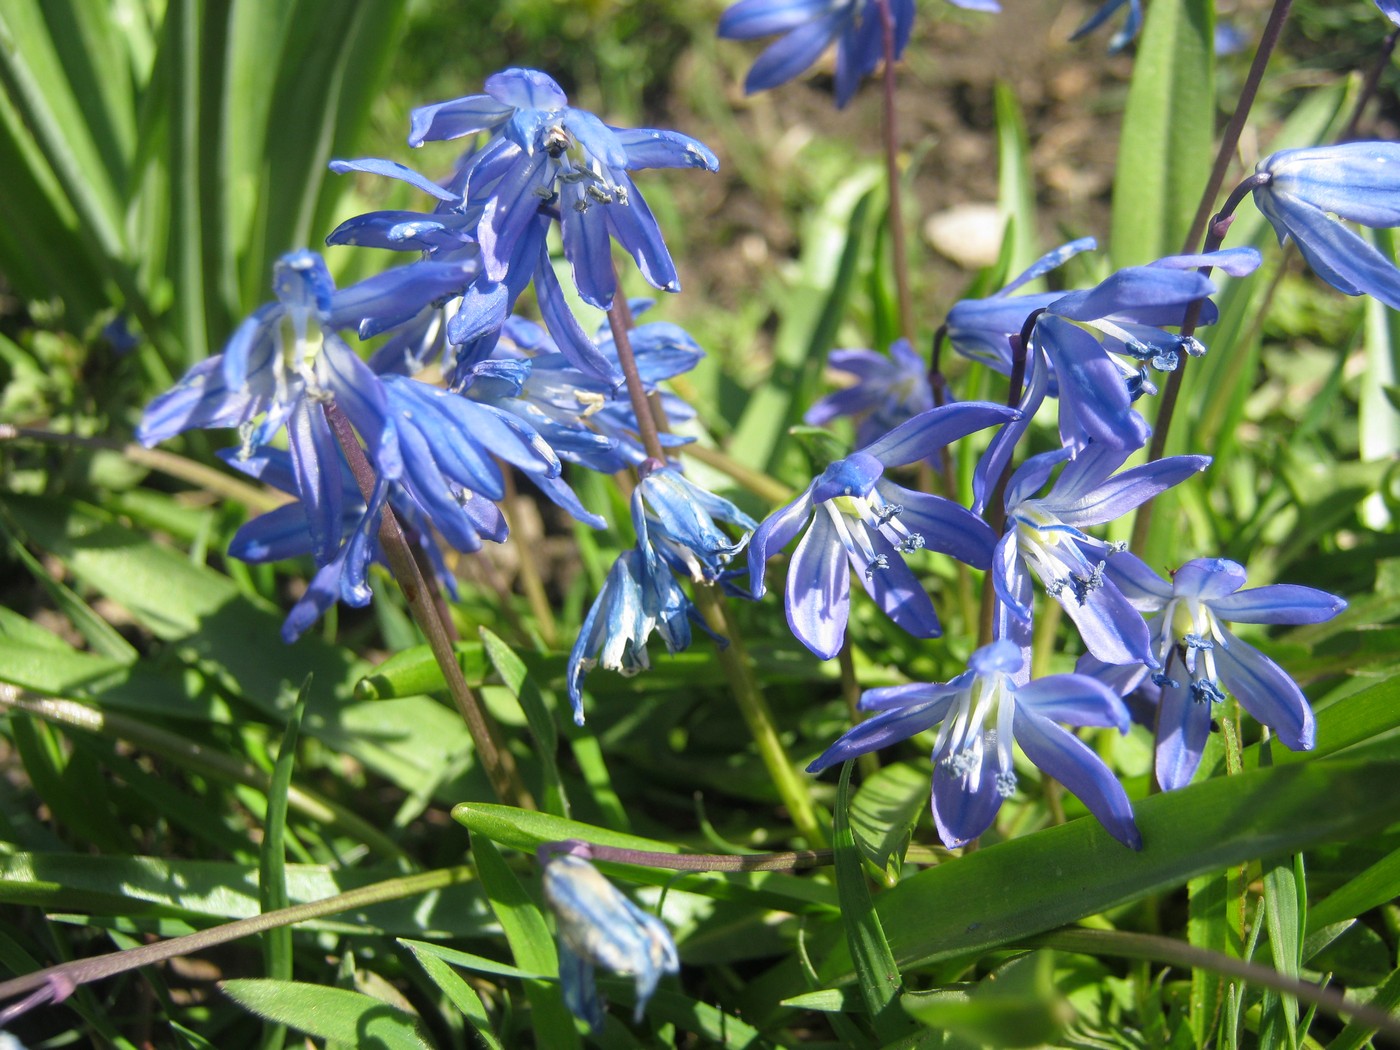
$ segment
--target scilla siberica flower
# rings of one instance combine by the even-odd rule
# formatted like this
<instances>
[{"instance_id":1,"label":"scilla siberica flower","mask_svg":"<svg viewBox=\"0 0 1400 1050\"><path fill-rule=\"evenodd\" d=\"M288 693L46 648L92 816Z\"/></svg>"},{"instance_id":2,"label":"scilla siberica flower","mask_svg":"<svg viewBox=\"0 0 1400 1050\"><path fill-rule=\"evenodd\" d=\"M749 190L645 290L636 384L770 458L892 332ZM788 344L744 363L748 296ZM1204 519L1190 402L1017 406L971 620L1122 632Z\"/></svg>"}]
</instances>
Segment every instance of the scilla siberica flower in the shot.
<instances>
[{"instance_id":1,"label":"scilla siberica flower","mask_svg":"<svg viewBox=\"0 0 1400 1050\"><path fill-rule=\"evenodd\" d=\"M605 1023L604 1004L595 984L595 965L634 978L637 998L633 1021L640 1022L646 1006L662 976L679 972L679 957L669 931L659 918L641 910L616 888L584 857L562 852L548 852L541 847L544 897L556 920L560 980L565 1001L571 1011L596 1031Z\"/></svg>"},{"instance_id":2,"label":"scilla siberica flower","mask_svg":"<svg viewBox=\"0 0 1400 1050\"><path fill-rule=\"evenodd\" d=\"M780 39L768 47L757 59L747 75L744 86L747 95L770 89L792 80L817 61L830 45L836 44L835 94L837 107L845 107L863 78L873 73L884 55L880 0L740 0L723 12L716 31L721 38L746 39L782 34ZM895 59L902 55L912 30L915 11L914 0L888 0L894 25Z\"/></svg>"},{"instance_id":3,"label":"scilla siberica flower","mask_svg":"<svg viewBox=\"0 0 1400 1050\"><path fill-rule=\"evenodd\" d=\"M804 414L804 423L820 426L839 416L860 416L855 438L860 445L870 444L881 435L918 414L934 407L933 393L929 382L926 364L905 338L891 343L889 356L865 349L841 349L832 351L828 357L828 368L854 376L855 383L816 401Z\"/></svg>"},{"instance_id":4,"label":"scilla siberica flower","mask_svg":"<svg viewBox=\"0 0 1400 1050\"><path fill-rule=\"evenodd\" d=\"M696 167L717 171L718 159L701 142L677 132L653 129L615 129L592 114L568 105L567 96L552 78L536 70L513 68L492 75L485 82L486 92L413 110L410 146L488 132L488 141L467 157L455 180L465 186L464 205L483 207L477 235L485 278L495 282L504 281L518 241L545 208L558 215L565 249L580 296L589 304L606 310L616 289L609 245L614 238L633 256L646 280L660 290L679 291L676 269L655 220L627 172L641 168Z\"/></svg>"},{"instance_id":5,"label":"scilla siberica flower","mask_svg":"<svg viewBox=\"0 0 1400 1050\"><path fill-rule=\"evenodd\" d=\"M324 566L335 556L340 539L342 514L339 449L321 408L324 401L334 401L364 440L379 477L391 481L403 471L397 435L379 379L338 336L332 318L335 288L321 257L307 250L284 255L274 267L274 288L278 300L260 307L239 326L221 353L195 365L172 390L156 398L147 409L137 430L137 439L147 447L191 428L238 427L245 455L265 445L286 425L298 498L305 504L317 564Z\"/></svg>"},{"instance_id":6,"label":"scilla siberica flower","mask_svg":"<svg viewBox=\"0 0 1400 1050\"><path fill-rule=\"evenodd\" d=\"M796 500L764 519L752 537L749 556L751 596L763 597L765 562L807 527L788 569L785 599L786 616L795 636L822 660L834 657L841 647L849 615L851 567L855 569L868 593L896 623L916 637L935 637L942 631L928 595L901 555L928 547L980 568L986 568L995 539L989 527L975 514L944 498L905 489L883 477L884 470L928 457L949 442L1017 417L1015 410L978 401L939 407L918 415L874 442L827 467Z\"/></svg>"},{"instance_id":7,"label":"scilla siberica flower","mask_svg":"<svg viewBox=\"0 0 1400 1050\"><path fill-rule=\"evenodd\" d=\"M1164 458L1114 474L1130 451L1093 442L1070 460L1070 450L1062 449L1029 458L1010 478L1005 497L1007 531L998 544L990 571L997 596L1011 619L1013 640L1028 645L1033 612L1030 576L1035 576L1075 623L1088 651L1107 663L1142 663L1156 667L1146 623L1106 569L1123 551L1081 531L1115 519L1210 465L1209 456L1180 456ZM1035 496L1061 462L1066 464L1046 496Z\"/></svg>"},{"instance_id":8,"label":"scilla siberica flower","mask_svg":"<svg viewBox=\"0 0 1400 1050\"><path fill-rule=\"evenodd\" d=\"M1252 180L1255 203L1274 228L1281 244L1291 238L1314 271L1329 284L1348 295L1368 294L1394 309L1400 309L1400 272L1394 262L1331 215L1374 228L1400 227L1400 142L1352 142L1331 146L1279 151L1259 162Z\"/></svg>"},{"instance_id":9,"label":"scilla siberica flower","mask_svg":"<svg viewBox=\"0 0 1400 1050\"><path fill-rule=\"evenodd\" d=\"M1116 839L1135 849L1142 844L1126 794L1118 780L1093 750L1059 725L1112 726L1126 732L1130 720L1126 707L1113 691L1094 679L1080 674L1054 675L1026 682L1022 651L1010 641L1000 640L977 650L969 661L970 669L947 683L916 684L866 690L859 707L879 713L852 728L807 768L813 774L843 761L890 745L941 724L933 749L932 810L941 840L951 848L961 846L990 828L1003 800L1013 795L1017 781L1013 763L1013 739L1031 761L1079 797Z\"/></svg>"},{"instance_id":10,"label":"scilla siberica flower","mask_svg":"<svg viewBox=\"0 0 1400 1050\"><path fill-rule=\"evenodd\" d=\"M1125 695L1149 677L1159 688L1155 772L1160 787L1169 790L1187 785L1198 768L1214 714L1213 707L1227 689L1258 722L1271 727L1284 744L1292 750L1310 750L1314 743L1314 721L1310 706L1299 688L1277 664L1230 632L1223 623L1308 624L1328 620L1346 607L1345 600L1317 589L1295 585L1277 585L1241 590L1246 580L1244 567L1225 559L1199 559L1186 563L1165 582L1137 557L1126 554L1110 560L1108 573L1138 610L1157 613L1148 622L1156 668L1111 666L1090 656L1081 659L1077 671L1100 679Z\"/></svg>"}]
</instances>

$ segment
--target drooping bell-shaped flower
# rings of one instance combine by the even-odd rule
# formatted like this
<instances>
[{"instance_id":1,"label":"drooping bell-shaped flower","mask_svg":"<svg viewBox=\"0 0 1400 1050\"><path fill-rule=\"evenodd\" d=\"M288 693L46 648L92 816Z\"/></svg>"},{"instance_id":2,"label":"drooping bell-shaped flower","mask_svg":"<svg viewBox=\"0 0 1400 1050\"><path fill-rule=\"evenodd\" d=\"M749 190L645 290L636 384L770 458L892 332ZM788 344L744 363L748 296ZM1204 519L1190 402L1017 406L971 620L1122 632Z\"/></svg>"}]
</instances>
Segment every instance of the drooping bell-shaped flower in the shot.
<instances>
[{"instance_id":1,"label":"drooping bell-shaped flower","mask_svg":"<svg viewBox=\"0 0 1400 1050\"><path fill-rule=\"evenodd\" d=\"M1338 220L1347 220L1372 228L1400 227L1400 142L1351 142L1338 145L1280 151L1261 160L1255 170L1253 196L1256 204L1274 228L1281 244L1291 239L1320 278L1348 295L1368 294L1394 309L1400 309L1400 272L1394 262Z\"/></svg>"},{"instance_id":2,"label":"drooping bell-shaped flower","mask_svg":"<svg viewBox=\"0 0 1400 1050\"><path fill-rule=\"evenodd\" d=\"M947 683L916 684L867 690L861 697L860 708L879 713L853 727L807 768L814 773L846 760L876 750L940 726L932 754L934 766L932 808L939 836L950 849L964 844L990 828L1003 800L1012 796L1018 783L1013 763L1013 740L1031 761L1079 797L1116 839L1136 849L1142 845L1129 802L1119 781L1092 749L1056 723L1064 722L1078 726L1112 726L1126 732L1130 719L1126 707L1113 691L1094 679L1080 674L1053 675L1028 682L1020 647L1001 639L977 650L970 659L970 669Z\"/></svg>"},{"instance_id":3,"label":"drooping bell-shaped flower","mask_svg":"<svg viewBox=\"0 0 1400 1050\"><path fill-rule=\"evenodd\" d=\"M679 972L679 956L669 931L659 918L640 909L600 873L586 858L560 851L542 857L544 898L555 917L562 991L568 1008L595 1031L602 1027L605 1018L604 1003L595 985L595 966L634 978L637 998L633 1021L639 1023L661 977Z\"/></svg>"},{"instance_id":4,"label":"drooping bell-shaped flower","mask_svg":"<svg viewBox=\"0 0 1400 1050\"><path fill-rule=\"evenodd\" d=\"M1246 579L1243 566L1225 559L1196 559L1183 566L1166 582L1135 556L1124 554L1109 561L1108 574L1139 611L1154 614L1148 623L1156 666L1112 666L1087 655L1076 668L1105 682L1124 695L1149 679L1159 688L1155 773L1160 787L1169 790L1187 785L1198 768L1214 714L1213 707L1228 690L1259 723L1271 727L1284 745L1294 750L1311 750L1315 738L1312 710L1298 686L1275 662L1230 632L1224 623L1305 624L1328 620L1346 607L1345 600L1314 588L1282 584L1242 590Z\"/></svg>"}]
</instances>

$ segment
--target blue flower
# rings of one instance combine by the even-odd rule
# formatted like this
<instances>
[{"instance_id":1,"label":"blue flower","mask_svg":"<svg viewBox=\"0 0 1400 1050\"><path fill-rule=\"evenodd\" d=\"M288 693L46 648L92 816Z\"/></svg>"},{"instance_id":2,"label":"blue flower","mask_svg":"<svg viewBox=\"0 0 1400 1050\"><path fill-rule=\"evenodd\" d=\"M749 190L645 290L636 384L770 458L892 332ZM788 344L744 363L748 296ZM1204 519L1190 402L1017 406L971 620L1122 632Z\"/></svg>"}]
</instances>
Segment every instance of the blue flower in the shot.
<instances>
[{"instance_id":1,"label":"blue flower","mask_svg":"<svg viewBox=\"0 0 1400 1050\"><path fill-rule=\"evenodd\" d=\"M1291 238L1315 272L1335 288L1349 295L1368 294L1394 309L1400 309L1400 272L1393 261L1331 215L1377 229L1400 226L1400 142L1352 142L1333 146L1279 151L1257 164L1253 194L1256 205L1273 226L1281 244Z\"/></svg>"},{"instance_id":2,"label":"blue flower","mask_svg":"<svg viewBox=\"0 0 1400 1050\"><path fill-rule=\"evenodd\" d=\"M873 73L883 57L883 29L877 0L740 0L723 12L716 31L721 38L750 39L777 34L783 35L758 57L745 79L745 92L751 94L787 83L812 65L834 42L836 46L835 94L837 107L845 107L863 78ZM911 34L915 10L914 0L889 0L894 23L895 59L901 56Z\"/></svg>"},{"instance_id":3,"label":"blue flower","mask_svg":"<svg viewBox=\"0 0 1400 1050\"><path fill-rule=\"evenodd\" d=\"M810 522L788 569L784 608L793 634L821 659L833 658L841 647L849 615L850 567L854 568L869 594L897 624L917 637L935 637L942 631L928 595L901 555L928 547L977 567L987 567L995 538L989 527L973 513L944 498L904 489L883 477L884 468L907 464L931 455L948 442L1016 417L1014 409L972 401L939 407L920 414L871 444L830 465L797 499L765 519L752 536L749 556L751 593L756 600L765 594L765 561L784 547Z\"/></svg>"},{"instance_id":4,"label":"blue flower","mask_svg":"<svg viewBox=\"0 0 1400 1050\"><path fill-rule=\"evenodd\" d=\"M1071 36L1071 41L1076 41L1091 33L1102 25L1127 3L1128 11L1123 26L1111 37L1108 49L1110 53L1116 53L1127 47L1136 37L1141 27L1143 18L1141 4L1141 0L1106 0Z\"/></svg>"},{"instance_id":5,"label":"blue flower","mask_svg":"<svg viewBox=\"0 0 1400 1050\"><path fill-rule=\"evenodd\" d=\"M822 425L839 416L860 416L856 443L864 445L916 415L935 407L926 364L905 338L891 344L889 356L863 349L833 350L828 357L828 367L855 377L856 383L820 399L807 410L803 420L810 425Z\"/></svg>"},{"instance_id":6,"label":"blue flower","mask_svg":"<svg viewBox=\"0 0 1400 1050\"><path fill-rule=\"evenodd\" d=\"M282 256L274 270L274 289L279 299L259 308L239 326L222 352L194 366L172 390L154 399L137 429L138 440L149 446L191 428L238 427L245 455L265 445L286 426L298 496L306 506L316 562L323 566L335 556L340 536L341 490L336 442L322 412L322 401L333 400L366 442L368 454L381 478L393 480L403 471L398 440L379 379L339 337L332 319L335 289L321 257L305 250Z\"/></svg>"},{"instance_id":7,"label":"blue flower","mask_svg":"<svg viewBox=\"0 0 1400 1050\"><path fill-rule=\"evenodd\" d=\"M715 495L689 481L675 468L662 466L648 471L643 464L643 475L632 495L632 518L639 531L639 544L647 544L676 572L684 573L697 583L717 581L734 557L742 551L757 523L730 501ZM745 530L739 540L733 540L716 525L716 518Z\"/></svg>"},{"instance_id":8,"label":"blue flower","mask_svg":"<svg viewBox=\"0 0 1400 1050\"><path fill-rule=\"evenodd\" d=\"M609 307L616 287L609 246L613 238L634 257L645 279L660 290L679 290L675 268L655 220L628 173L641 168L698 167L713 171L719 166L714 154L699 141L670 130L612 128L587 111L571 107L561 87L543 72L513 67L490 76L485 83L486 92L414 110L409 145L487 133L488 141L465 158L452 183L466 187L464 205L482 207L477 235L485 277L501 283L512 265L517 243L545 208L560 221L565 255L572 267L575 284L584 300L601 309Z\"/></svg>"},{"instance_id":9,"label":"blue flower","mask_svg":"<svg viewBox=\"0 0 1400 1050\"><path fill-rule=\"evenodd\" d=\"M1013 764L1013 739L1031 761L1079 797L1116 839L1133 848L1142 846L1130 805L1122 786L1095 752L1056 722L1080 726L1113 726L1126 733L1130 721L1127 708L1113 691L1094 679L1080 674L1053 675L1027 682L1022 651L1010 641L1000 640L977 650L969 661L970 669L947 683L917 684L867 690L859 707L880 712L852 728L807 768L815 773L837 763L894 744L941 724L932 752L934 765L932 810L940 838L950 848L961 846L990 828L1003 800L1013 795L1017 782Z\"/></svg>"},{"instance_id":10,"label":"blue flower","mask_svg":"<svg viewBox=\"0 0 1400 1050\"><path fill-rule=\"evenodd\" d=\"M634 978L637 998L633 1021L639 1023L662 975L679 972L679 957L669 930L660 919L638 908L583 857L556 852L542 860L544 898L556 917L560 978L565 1001L571 1011L596 1031L605 1023L604 1003L595 985L594 972L596 966Z\"/></svg>"},{"instance_id":11,"label":"blue flower","mask_svg":"<svg viewBox=\"0 0 1400 1050\"><path fill-rule=\"evenodd\" d=\"M1030 576L1035 576L1075 623L1088 651L1107 663L1143 663L1156 666L1145 621L1118 586L1108 567L1123 549L1087 535L1082 528L1111 521L1210 465L1206 456L1171 456L1115 474L1130 452L1114 446L1091 443L1071 460L1068 448L1031 457L1011 477L1005 497L1007 529L997 546L990 572L997 595L1015 626L1014 637L1024 643L1029 636L1033 610ZM1049 478L1052 469L1069 459L1047 496L1035 496Z\"/></svg>"},{"instance_id":12,"label":"blue flower","mask_svg":"<svg viewBox=\"0 0 1400 1050\"><path fill-rule=\"evenodd\" d=\"M1242 565L1223 559L1198 559L1183 565L1167 583L1133 555L1111 559L1107 572L1139 611L1157 613L1148 621L1155 671L1145 666L1112 666L1091 656L1082 659L1077 670L1106 682L1124 695L1149 678L1159 689L1155 770L1160 787L1169 790L1188 785L1199 765L1213 716L1213 706L1228 690L1257 721L1272 728L1290 750L1310 750L1314 743L1314 720L1309 704L1300 689L1277 664L1230 632L1223 623L1308 624L1328 620L1346 607L1345 600L1316 589L1294 585L1277 585L1241 590L1247 579Z\"/></svg>"},{"instance_id":13,"label":"blue flower","mask_svg":"<svg viewBox=\"0 0 1400 1050\"><path fill-rule=\"evenodd\" d=\"M1400 0L1375 0L1377 8L1393 23L1400 27Z\"/></svg>"},{"instance_id":14,"label":"blue flower","mask_svg":"<svg viewBox=\"0 0 1400 1050\"><path fill-rule=\"evenodd\" d=\"M669 566L647 545L644 531L637 546L622 552L612 566L602 588L586 616L566 664L566 682L576 724L583 725L582 685L585 675L596 665L629 677L651 667L645 646L653 632L659 633L671 654L687 649L691 640L690 620L697 617L696 608L675 579Z\"/></svg>"}]
</instances>

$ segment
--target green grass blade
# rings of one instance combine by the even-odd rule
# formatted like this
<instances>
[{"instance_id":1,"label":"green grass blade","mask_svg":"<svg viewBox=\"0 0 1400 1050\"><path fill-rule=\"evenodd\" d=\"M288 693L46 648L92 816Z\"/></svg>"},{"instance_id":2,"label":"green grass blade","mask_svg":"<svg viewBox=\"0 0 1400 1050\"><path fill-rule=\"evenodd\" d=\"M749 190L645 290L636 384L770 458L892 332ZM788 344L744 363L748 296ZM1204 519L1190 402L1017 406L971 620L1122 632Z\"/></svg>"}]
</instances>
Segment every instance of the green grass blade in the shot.
<instances>
[{"instance_id":1,"label":"green grass blade","mask_svg":"<svg viewBox=\"0 0 1400 1050\"><path fill-rule=\"evenodd\" d=\"M523 662L505 642L487 628L483 626L479 631L486 654L508 689L520 704L536 746L536 751L544 770L544 790L542 794L548 811L563 817L569 817L569 805L556 760L558 737L552 712Z\"/></svg>"},{"instance_id":2,"label":"green grass blade","mask_svg":"<svg viewBox=\"0 0 1400 1050\"><path fill-rule=\"evenodd\" d=\"M480 997L443 959L425 950L429 946L409 941L401 941L413 954L416 960L434 983L463 1014L474 1033L489 1050L502 1050L502 1045L496 1037L490 1023L490 1018Z\"/></svg>"},{"instance_id":3,"label":"green grass blade","mask_svg":"<svg viewBox=\"0 0 1400 1050\"><path fill-rule=\"evenodd\" d=\"M259 901L264 912L285 908L291 904L287 889L285 845L289 790L296 762L297 742L313 679L309 676L303 683L288 719L268 789L259 867ZM293 973L291 927L282 927L262 934L262 942L265 974L270 979L291 980ZM279 1027L264 1033L264 1046L280 1045L283 1032Z\"/></svg>"}]
</instances>

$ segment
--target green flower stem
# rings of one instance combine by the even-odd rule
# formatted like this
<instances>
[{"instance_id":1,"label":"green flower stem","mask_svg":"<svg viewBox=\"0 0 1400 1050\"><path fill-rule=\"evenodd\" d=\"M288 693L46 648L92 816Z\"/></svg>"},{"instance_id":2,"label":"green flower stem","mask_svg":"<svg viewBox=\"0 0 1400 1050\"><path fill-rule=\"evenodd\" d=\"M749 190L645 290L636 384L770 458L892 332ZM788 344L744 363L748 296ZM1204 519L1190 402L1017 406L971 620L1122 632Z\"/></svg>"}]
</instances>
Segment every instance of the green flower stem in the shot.
<instances>
[{"instance_id":1,"label":"green flower stem","mask_svg":"<svg viewBox=\"0 0 1400 1050\"><path fill-rule=\"evenodd\" d=\"M1224 183L1225 175L1234 159L1241 134L1254 102L1269 60L1278 42L1293 0L1275 0L1238 101L1223 135L1210 176L1182 250L1183 254L1192 253L1206 234L1215 201ZM1162 458L1182 384L1187 361L1183 359L1169 377L1159 403L1158 413L1148 453L1148 462ZM1149 500L1137 509L1130 546L1141 551L1149 534L1154 500Z\"/></svg>"},{"instance_id":2,"label":"green flower stem","mask_svg":"<svg viewBox=\"0 0 1400 1050\"><path fill-rule=\"evenodd\" d=\"M265 512L287 503L290 497L249 484L216 469L161 449L149 449L137 444L33 428L23 428L0 423L0 441L25 440L118 452L132 462L201 488L222 499L240 503L252 511Z\"/></svg>"},{"instance_id":3,"label":"green flower stem","mask_svg":"<svg viewBox=\"0 0 1400 1050\"><path fill-rule=\"evenodd\" d=\"M245 785L265 794L270 784L270 775L256 766L191 741L182 736L115 712L99 710L76 701L52 698L21 697L13 687L0 685L0 707L23 711L50 723L128 742L143 751L175 761L188 770L216 779ZM305 817L354 837L376 852L390 858L399 859L407 856L400 846L358 815L312 792L293 785L288 788L288 805Z\"/></svg>"},{"instance_id":4,"label":"green flower stem","mask_svg":"<svg viewBox=\"0 0 1400 1050\"><path fill-rule=\"evenodd\" d=\"M716 585L698 584L694 587L696 604L712 630L729 640L729 644L719 649L719 658L733 695L753 737L761 759L796 827L811 846L818 848L827 846L826 822L819 815L808 788L808 781L794 767L779 736L771 711L754 675L741 634L729 620L722 596Z\"/></svg>"},{"instance_id":5,"label":"green flower stem","mask_svg":"<svg viewBox=\"0 0 1400 1050\"><path fill-rule=\"evenodd\" d=\"M1158 962L1210 971L1243 980L1251 984L1292 995L1334 1015L1343 1015L1392 1034L1400 1034L1400 1016L1347 1000L1343 994L1331 988L1288 977L1269 967L1153 934L1073 928L1067 928L1032 938L1023 943L1029 947L1042 947L1100 957L1109 956Z\"/></svg>"},{"instance_id":6,"label":"green flower stem","mask_svg":"<svg viewBox=\"0 0 1400 1050\"><path fill-rule=\"evenodd\" d=\"M448 689L471 735L476 753L499 800L523 809L535 809L535 802L520 777L511 753L500 744L495 724L466 681L453 649L451 634L439 615L430 590L406 541L392 508L386 503L383 508L379 538L391 571L403 592L414 620L422 631L444 676ZM348 420L331 401L324 405L325 416L344 452L363 495L369 502L375 483L373 471Z\"/></svg>"},{"instance_id":7,"label":"green flower stem","mask_svg":"<svg viewBox=\"0 0 1400 1050\"><path fill-rule=\"evenodd\" d=\"M695 602L710 629L730 641L719 650L719 658L732 693L753 736L761 758L798 831L814 846L825 846L828 839L805 782L788 757L746 653L742 638L729 622L721 592L714 584L696 583L694 589ZM620 288L608 312L610 327L645 450L650 458L666 463L655 419L637 368L630 341L631 316Z\"/></svg>"},{"instance_id":8,"label":"green flower stem","mask_svg":"<svg viewBox=\"0 0 1400 1050\"><path fill-rule=\"evenodd\" d=\"M463 865L392 878L327 898L248 917L191 934L102 955L52 966L0 983L0 1002L31 993L29 999L0 1012L0 1022L7 1022L30 1007L63 1000L78 986L180 956L187 955L264 932L404 898L419 896L474 879L474 867Z\"/></svg>"},{"instance_id":9,"label":"green flower stem","mask_svg":"<svg viewBox=\"0 0 1400 1050\"><path fill-rule=\"evenodd\" d=\"M900 332L913 345L915 339L915 329L903 214L899 164L896 99L896 69L894 17L889 0L876 0L882 27L882 43L884 58L883 79L883 136L888 188L892 260L896 286Z\"/></svg>"}]
</instances>

